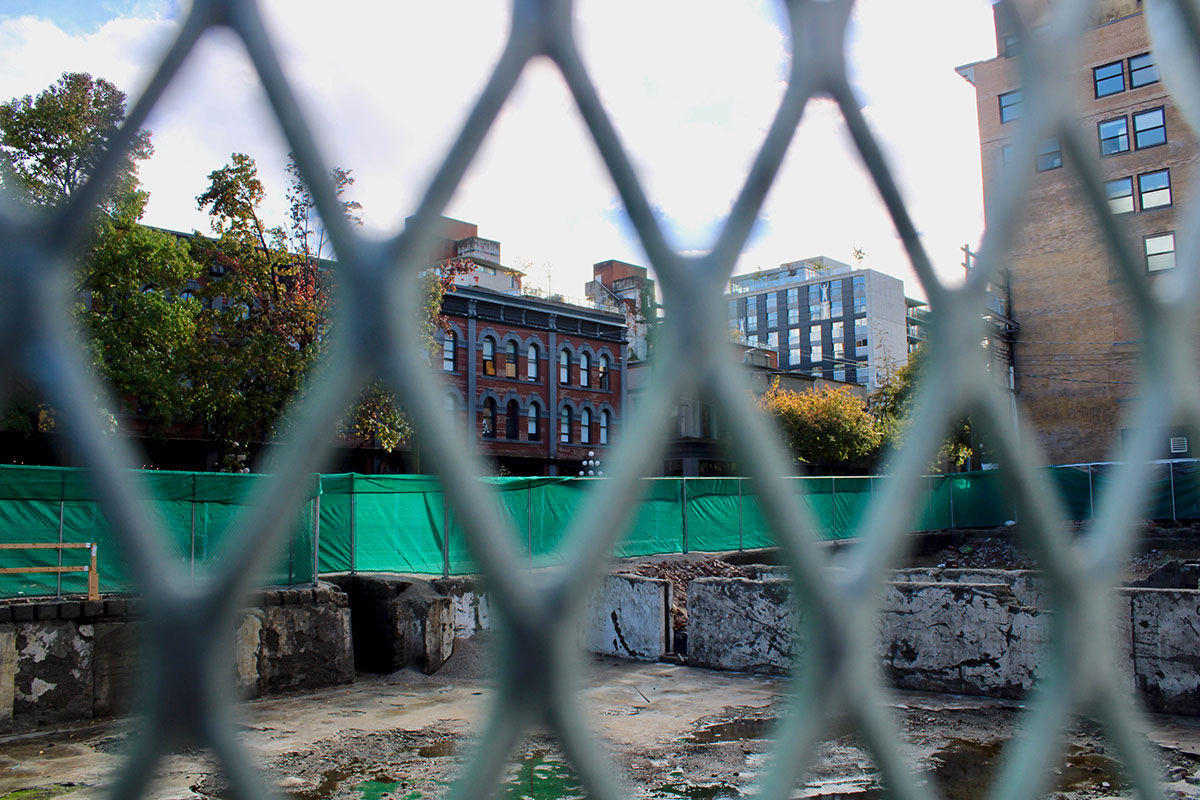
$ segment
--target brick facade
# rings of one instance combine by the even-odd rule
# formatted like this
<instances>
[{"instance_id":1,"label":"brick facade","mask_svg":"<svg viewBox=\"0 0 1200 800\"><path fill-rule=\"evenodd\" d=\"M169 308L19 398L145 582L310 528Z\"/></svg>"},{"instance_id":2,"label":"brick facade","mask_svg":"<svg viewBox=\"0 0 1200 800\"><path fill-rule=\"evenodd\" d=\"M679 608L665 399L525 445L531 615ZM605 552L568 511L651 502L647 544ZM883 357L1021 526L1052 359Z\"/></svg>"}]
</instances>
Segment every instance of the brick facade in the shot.
<instances>
[{"instance_id":1,"label":"brick facade","mask_svg":"<svg viewBox=\"0 0 1200 800\"><path fill-rule=\"evenodd\" d=\"M1095 214L1083 194L1082 180L1065 151L1055 168L1052 155L1032 177L1031 194L1011 262L1012 315L1021 328L1014 349L1016 385L1023 421L1032 429L1050 463L1097 461L1119 456L1125 411L1136 390L1139 331L1124 281L1116 271ZM1183 231L1177 212L1192 198L1198 143L1174 107L1161 80L1131 87L1131 58L1151 53L1143 15L1138 12L1112 19L1111 8L1084 37L1084 64L1071 79L1084 142L1101 154L1100 123L1125 119L1129 148L1099 157L1103 180L1118 183L1128 179L1133 197L1109 203L1127 202L1132 210L1118 216L1126 240L1150 273L1145 237ZM1020 88L1017 59L1001 57L962 67L957 70L976 87L986 210L993 213L990 203L1005 165L1005 147L1014 140L1020 121L1001 122L1001 96ZM1163 109L1166 143L1139 147L1135 134L1133 114ZM1139 179L1167 170L1171 200L1162 204L1163 194L1143 208ZM1093 68L1120 64L1124 89L1098 98ZM1151 273L1152 282L1159 283L1170 270ZM1178 234L1174 250L1182 250Z\"/></svg>"},{"instance_id":2,"label":"brick facade","mask_svg":"<svg viewBox=\"0 0 1200 800\"><path fill-rule=\"evenodd\" d=\"M602 460L622 421L625 391L625 320L621 315L528 296L506 294L473 287L461 287L446 297L442 309L451 326L453 357L441 334L443 371L449 380L454 411L461 414L484 454L513 475L575 475L590 449ZM569 411L569 432L563 442L562 411ZM530 436L530 409L536 409L536 436ZM561 381L563 352L567 354L566 382ZM530 353L536 352L536 369L530 376ZM510 346L515 346L516 359L510 372ZM515 425L510 426L510 407L515 413ZM607 376L602 376L601 365L607 364ZM490 339L492 358L486 359Z\"/></svg>"}]
</instances>

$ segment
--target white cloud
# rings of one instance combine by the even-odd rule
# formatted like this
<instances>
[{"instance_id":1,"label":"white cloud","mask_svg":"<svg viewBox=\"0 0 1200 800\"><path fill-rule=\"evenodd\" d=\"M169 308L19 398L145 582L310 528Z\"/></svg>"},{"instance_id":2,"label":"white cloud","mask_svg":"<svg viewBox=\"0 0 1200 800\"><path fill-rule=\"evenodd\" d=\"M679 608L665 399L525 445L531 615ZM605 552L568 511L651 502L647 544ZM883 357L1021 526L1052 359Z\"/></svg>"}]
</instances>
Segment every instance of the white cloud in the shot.
<instances>
[{"instance_id":1,"label":"white cloud","mask_svg":"<svg viewBox=\"0 0 1200 800\"><path fill-rule=\"evenodd\" d=\"M707 249L732 205L783 94L789 46L778 25L780 10L766 0L735 4L720 0L580 0L576 28L583 57L653 205L663 212L671 242L686 250ZM412 211L489 75L507 36L506 6L489 0L394 3L348 0L335 11L317 0L269 0L266 9L284 64L331 162L353 169L369 230L393 232ZM990 56L992 34L987 0L932 0L918 8L888 0L860 0L849 50L857 86L939 272L955 279L959 245L977 241L982 222L973 90L953 72L954 65ZM481 235L501 240L506 261L522 259L554 265L554 289L580 295L593 262L613 257L645 263L645 256L623 220L615 189L559 75L549 63L537 62L522 78L445 213L479 224ZM281 216L285 145L279 139L246 56L232 35L211 31L150 120L157 152L141 173L152 194L149 222L175 228L207 227L194 202L208 175L236 149L256 156ZM859 165L836 109L827 101L814 101L808 108L738 272L820 253L848 261L852 247L866 248L870 264L910 280L912 274L872 183ZM38 92L65 70L85 70L111 79L134 96L144 83L175 24L156 18L116 19L88 35L68 35L48 21L0 18L0 98Z\"/></svg>"}]
</instances>

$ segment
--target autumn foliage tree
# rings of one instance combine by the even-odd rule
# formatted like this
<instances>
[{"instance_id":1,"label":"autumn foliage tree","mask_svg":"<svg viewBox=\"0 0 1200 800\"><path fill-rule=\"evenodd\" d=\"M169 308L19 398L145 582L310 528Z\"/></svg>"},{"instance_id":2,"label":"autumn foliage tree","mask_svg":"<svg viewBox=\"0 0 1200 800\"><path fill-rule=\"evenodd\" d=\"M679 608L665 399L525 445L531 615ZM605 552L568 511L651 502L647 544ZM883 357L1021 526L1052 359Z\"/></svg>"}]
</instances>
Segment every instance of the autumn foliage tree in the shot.
<instances>
[{"instance_id":1,"label":"autumn foliage tree","mask_svg":"<svg viewBox=\"0 0 1200 800\"><path fill-rule=\"evenodd\" d=\"M759 406L775 420L790 451L796 460L809 466L814 472L825 473L846 472L862 464L879 449L881 437L875 418L868 412L866 404L846 387L812 389L801 392L780 389L778 378L759 400Z\"/></svg>"}]
</instances>

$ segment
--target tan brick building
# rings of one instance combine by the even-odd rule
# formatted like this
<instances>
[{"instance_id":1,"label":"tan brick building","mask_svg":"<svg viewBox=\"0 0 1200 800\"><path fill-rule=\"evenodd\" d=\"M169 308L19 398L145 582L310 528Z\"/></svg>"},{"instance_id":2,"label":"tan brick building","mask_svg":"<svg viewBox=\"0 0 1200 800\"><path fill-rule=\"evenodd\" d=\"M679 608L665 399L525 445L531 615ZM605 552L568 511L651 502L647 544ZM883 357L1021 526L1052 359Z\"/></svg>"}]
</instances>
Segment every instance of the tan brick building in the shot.
<instances>
[{"instance_id":1,"label":"tan brick building","mask_svg":"<svg viewBox=\"0 0 1200 800\"><path fill-rule=\"evenodd\" d=\"M1081 178L1055 138L1041 141L1024 226L1011 262L1012 315L1020 327L1014 357L1017 391L1023 419L1035 433L1050 463L1071 463L1119 457L1126 408L1136 392L1139 334L1126 293L1103 241L1100 227L1083 194ZM1072 78L1073 94L1085 142L1091 142L1100 161L1110 205L1147 273L1162 273L1174 268L1180 210L1190 198L1198 144L1168 97L1151 52L1140 0L1099 1L1083 45L1084 64ZM1005 26L997 5L997 57L957 68L959 73L976 87L986 213L1000 176L1011 160L1011 149L1024 107L1019 75L1019 43ZM1035 20L1046 2L1020 3ZM1185 442L1174 440L1175 455L1192 455ZM1171 455L1171 446L1164 440L1162 456Z\"/></svg>"}]
</instances>

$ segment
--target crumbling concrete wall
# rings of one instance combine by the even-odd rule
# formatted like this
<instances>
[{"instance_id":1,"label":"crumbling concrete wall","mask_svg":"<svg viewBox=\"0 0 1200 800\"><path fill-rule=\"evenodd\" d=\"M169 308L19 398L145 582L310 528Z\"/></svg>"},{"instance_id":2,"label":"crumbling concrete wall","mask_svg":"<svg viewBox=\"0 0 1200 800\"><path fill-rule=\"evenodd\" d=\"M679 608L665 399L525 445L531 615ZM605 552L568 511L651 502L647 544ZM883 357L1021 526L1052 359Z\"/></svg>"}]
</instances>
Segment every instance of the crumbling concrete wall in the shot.
<instances>
[{"instance_id":1,"label":"crumbling concrete wall","mask_svg":"<svg viewBox=\"0 0 1200 800\"><path fill-rule=\"evenodd\" d=\"M0 604L0 730L87 719L126 711L140 674L139 638L143 625L137 599L112 598L104 600ZM242 691L250 696L350 682L353 678L348 607L344 595L324 587L316 589L285 589L266 592L254 600L261 606L248 611L235 632L236 650L235 680Z\"/></svg>"},{"instance_id":2,"label":"crumbling concrete wall","mask_svg":"<svg viewBox=\"0 0 1200 800\"><path fill-rule=\"evenodd\" d=\"M1130 589L1122 592L1129 599L1130 625L1132 640L1132 669L1137 686L1153 709L1174 713L1200 715L1200 590L1176 589Z\"/></svg>"},{"instance_id":3,"label":"crumbling concrete wall","mask_svg":"<svg viewBox=\"0 0 1200 800\"><path fill-rule=\"evenodd\" d=\"M398 576L354 574L330 577L348 594L354 645L354 664L359 671L389 673L408 666L417 666L427 673L434 673L452 656L455 636L455 603L453 597L440 594L431 581Z\"/></svg>"},{"instance_id":4,"label":"crumbling concrete wall","mask_svg":"<svg viewBox=\"0 0 1200 800\"><path fill-rule=\"evenodd\" d=\"M1022 605L1010 585L969 583L924 583L905 581L889 584L880 617L880 647L885 675L899 688L1005 697L1023 697L1034 684L1045 630L1038 609Z\"/></svg>"},{"instance_id":5,"label":"crumbling concrete wall","mask_svg":"<svg viewBox=\"0 0 1200 800\"><path fill-rule=\"evenodd\" d=\"M478 633L492 631L491 612L488 595L484 592L478 580L471 577L457 577L433 581L433 587L440 594L451 600L453 633L456 638L470 638Z\"/></svg>"},{"instance_id":6,"label":"crumbling concrete wall","mask_svg":"<svg viewBox=\"0 0 1200 800\"><path fill-rule=\"evenodd\" d=\"M594 653L644 661L656 661L671 649L673 630L670 614L671 602L671 586L670 581L631 574L608 575L591 599L581 622L581 636L585 648Z\"/></svg>"},{"instance_id":7,"label":"crumbling concrete wall","mask_svg":"<svg viewBox=\"0 0 1200 800\"><path fill-rule=\"evenodd\" d=\"M1008 586L1019 604L1026 607L1044 607L1044 596L1043 581L1038 572L1032 570L978 569L956 568L914 568L895 571L892 579L897 582L980 584L1002 584Z\"/></svg>"},{"instance_id":8,"label":"crumbling concrete wall","mask_svg":"<svg viewBox=\"0 0 1200 800\"><path fill-rule=\"evenodd\" d=\"M792 661L794 633L796 621L790 598L790 581L776 578L761 580L711 577L695 579L688 584L688 664L713 668L779 674L787 671Z\"/></svg>"}]
</instances>

